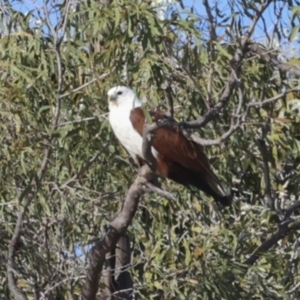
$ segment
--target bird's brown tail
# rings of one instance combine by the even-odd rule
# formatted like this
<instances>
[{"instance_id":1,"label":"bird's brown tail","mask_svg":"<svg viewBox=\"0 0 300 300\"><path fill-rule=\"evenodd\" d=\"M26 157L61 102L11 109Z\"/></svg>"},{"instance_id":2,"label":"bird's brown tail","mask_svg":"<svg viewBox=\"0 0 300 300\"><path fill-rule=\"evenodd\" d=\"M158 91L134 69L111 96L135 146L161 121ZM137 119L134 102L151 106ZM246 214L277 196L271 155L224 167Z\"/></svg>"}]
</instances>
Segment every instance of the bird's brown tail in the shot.
<instances>
[{"instance_id":1,"label":"bird's brown tail","mask_svg":"<svg viewBox=\"0 0 300 300\"><path fill-rule=\"evenodd\" d=\"M219 203L224 206L229 206L231 203L231 195L227 192L225 190L221 181L211 171L204 175L197 172L189 170L177 164L176 170L169 170L168 177L176 182L186 186L188 185L193 186L213 197Z\"/></svg>"}]
</instances>

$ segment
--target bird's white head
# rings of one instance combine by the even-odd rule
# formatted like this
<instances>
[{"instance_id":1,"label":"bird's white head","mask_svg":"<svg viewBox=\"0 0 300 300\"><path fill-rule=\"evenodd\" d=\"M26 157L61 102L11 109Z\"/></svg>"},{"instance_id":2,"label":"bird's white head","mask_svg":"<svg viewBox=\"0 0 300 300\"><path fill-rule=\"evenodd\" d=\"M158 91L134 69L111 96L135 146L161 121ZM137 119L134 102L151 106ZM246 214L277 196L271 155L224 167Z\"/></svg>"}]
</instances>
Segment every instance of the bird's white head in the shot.
<instances>
[{"instance_id":1,"label":"bird's white head","mask_svg":"<svg viewBox=\"0 0 300 300\"><path fill-rule=\"evenodd\" d=\"M117 86L112 88L107 92L109 105L109 109L110 111L119 107L125 108L125 107L131 110L133 108L141 105L141 101L133 90L125 86Z\"/></svg>"}]
</instances>

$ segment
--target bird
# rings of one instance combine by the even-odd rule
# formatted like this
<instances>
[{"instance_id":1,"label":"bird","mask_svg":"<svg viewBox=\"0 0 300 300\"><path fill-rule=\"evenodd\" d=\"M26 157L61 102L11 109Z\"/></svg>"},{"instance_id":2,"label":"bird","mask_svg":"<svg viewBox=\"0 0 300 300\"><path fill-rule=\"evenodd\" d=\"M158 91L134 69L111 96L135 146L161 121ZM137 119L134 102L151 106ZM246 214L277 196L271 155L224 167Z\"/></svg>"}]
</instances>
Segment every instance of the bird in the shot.
<instances>
[{"instance_id":1,"label":"bird","mask_svg":"<svg viewBox=\"0 0 300 300\"><path fill-rule=\"evenodd\" d=\"M229 206L231 202L231 195L226 190L223 183L215 174L212 170L208 159L203 150L202 146L194 141L186 137L180 129L169 126L158 127L153 133L151 144L151 151L156 161L156 175L169 179L184 186L193 186L211 196L219 203L223 206ZM108 98L109 120L110 125L116 137L136 163L140 167L146 163L142 153L143 133L144 124L148 122L142 107L142 102L139 98L134 90L126 86L116 86L109 89L107 93ZM155 122L159 122L164 119L169 119L170 117L159 112L148 112L153 117Z\"/></svg>"}]
</instances>

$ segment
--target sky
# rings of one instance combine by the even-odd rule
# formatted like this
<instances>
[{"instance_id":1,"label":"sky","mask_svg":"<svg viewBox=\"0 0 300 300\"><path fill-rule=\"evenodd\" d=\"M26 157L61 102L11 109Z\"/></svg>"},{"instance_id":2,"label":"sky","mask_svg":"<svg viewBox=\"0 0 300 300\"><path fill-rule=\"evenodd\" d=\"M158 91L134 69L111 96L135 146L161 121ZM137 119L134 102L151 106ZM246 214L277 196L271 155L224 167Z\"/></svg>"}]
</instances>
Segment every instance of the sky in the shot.
<instances>
[{"instance_id":1,"label":"sky","mask_svg":"<svg viewBox=\"0 0 300 300\"><path fill-rule=\"evenodd\" d=\"M268 32L272 32L274 25L276 21L276 17L274 13L274 6L275 5L271 4L264 14L266 25ZM183 2L185 6L190 7L188 8L194 7L195 11L200 15L206 16L206 12L201 0L184 0ZM229 15L230 11L228 3L230 1L221 0L216 1L209 1L210 4L217 2L219 9L227 15ZM283 11L282 18L283 22L286 23L286 29L290 28L290 14L288 10L288 6L286 5ZM264 37L263 23L259 22L257 26L253 37L259 39ZM252 20L245 18L243 21L243 25L248 26L251 24Z\"/></svg>"},{"instance_id":2,"label":"sky","mask_svg":"<svg viewBox=\"0 0 300 300\"><path fill-rule=\"evenodd\" d=\"M41 8L46 0L25 0L21 1L9 1L14 4L15 8L23 12L27 12L31 10L36 6ZM205 17L206 15L205 9L202 3L202 0L182 0L183 4L188 8L193 7L195 11L200 15ZM271 4L269 8L264 15L265 17L268 30L271 32L274 27L274 22L275 24L276 17L273 12L273 4ZM229 13L229 8L228 1L224 0L210 0L209 2L211 6L216 2L218 3L218 7L220 8L222 12ZM286 24L286 28L290 27L289 17L290 13L289 12L286 3L286 7L283 12L283 20ZM257 28L254 37L258 38L263 36L263 29L261 21ZM173 5L174 0L156 0L157 3L161 3L168 2L168 5ZM243 19L244 25L249 25L252 21L248 19ZM61 2L57 1L51 0L48 2Z\"/></svg>"}]
</instances>

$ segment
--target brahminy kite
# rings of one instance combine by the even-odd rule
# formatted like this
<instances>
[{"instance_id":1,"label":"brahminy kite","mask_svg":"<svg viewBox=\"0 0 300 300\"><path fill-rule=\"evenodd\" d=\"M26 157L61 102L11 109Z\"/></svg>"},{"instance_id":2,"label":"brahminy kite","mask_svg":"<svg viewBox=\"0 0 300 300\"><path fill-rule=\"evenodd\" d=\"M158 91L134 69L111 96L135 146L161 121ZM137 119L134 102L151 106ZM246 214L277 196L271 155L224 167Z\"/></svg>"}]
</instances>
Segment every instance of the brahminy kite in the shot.
<instances>
[{"instance_id":1,"label":"brahminy kite","mask_svg":"<svg viewBox=\"0 0 300 300\"><path fill-rule=\"evenodd\" d=\"M159 127L154 131L151 143L151 151L156 160L156 174L160 176L165 177L185 186L193 186L212 196L215 200L223 205L229 205L231 197L225 190L222 183L213 172L210 167L209 162L200 145L185 136L181 130L169 127ZM114 133L118 139L139 166L143 165L145 161L142 154L143 129L146 119L143 109L141 108L142 102L133 90L125 86L117 86L112 88L108 91L109 115L109 121ZM169 118L165 115L154 112L154 121L157 122L162 119Z\"/></svg>"}]
</instances>

